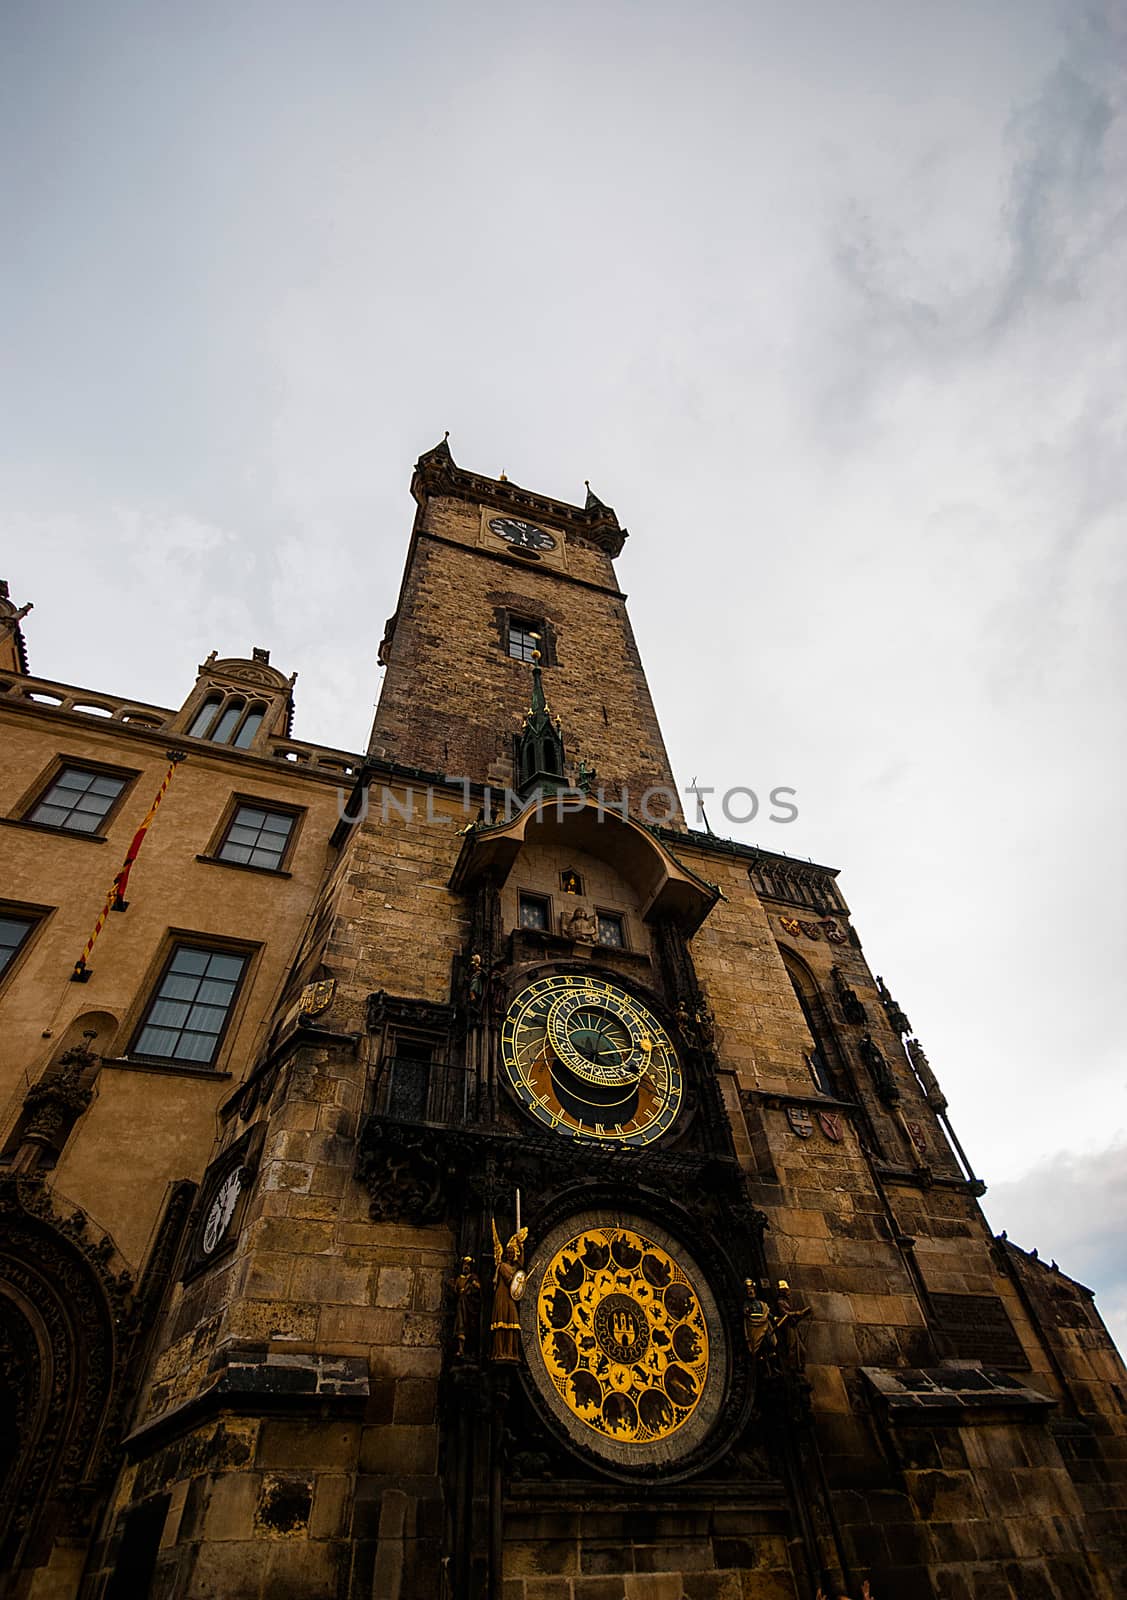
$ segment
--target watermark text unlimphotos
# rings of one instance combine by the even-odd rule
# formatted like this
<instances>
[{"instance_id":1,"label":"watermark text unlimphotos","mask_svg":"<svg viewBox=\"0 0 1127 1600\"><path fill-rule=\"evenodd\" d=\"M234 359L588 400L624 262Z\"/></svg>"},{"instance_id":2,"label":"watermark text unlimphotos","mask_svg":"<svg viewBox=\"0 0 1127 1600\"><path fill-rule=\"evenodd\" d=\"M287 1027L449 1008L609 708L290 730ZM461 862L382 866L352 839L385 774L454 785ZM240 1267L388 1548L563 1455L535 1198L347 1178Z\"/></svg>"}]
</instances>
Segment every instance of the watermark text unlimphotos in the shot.
<instances>
[{"instance_id":1,"label":"watermark text unlimphotos","mask_svg":"<svg viewBox=\"0 0 1127 1600\"><path fill-rule=\"evenodd\" d=\"M574 815L589 808L600 823L611 815L625 819L635 817L652 826L670 825L680 819L681 806L677 792L670 786L656 785L643 788L634 799L626 785L613 792L602 786L591 792L572 787L524 798L508 787L477 790L467 778L449 778L443 787L393 789L386 784L368 784L359 795L337 790L338 815L342 821L411 821L417 817L434 824L454 824L459 812L450 808L450 789L462 789L461 816L488 824L510 821L534 805L537 817ZM780 785L770 790L764 811L755 789L737 785L719 792L719 812L726 822L740 826L758 819L786 825L798 819L795 788ZM714 808L717 789L693 783L682 792L695 803L685 810L691 824L711 829L704 801Z\"/></svg>"}]
</instances>

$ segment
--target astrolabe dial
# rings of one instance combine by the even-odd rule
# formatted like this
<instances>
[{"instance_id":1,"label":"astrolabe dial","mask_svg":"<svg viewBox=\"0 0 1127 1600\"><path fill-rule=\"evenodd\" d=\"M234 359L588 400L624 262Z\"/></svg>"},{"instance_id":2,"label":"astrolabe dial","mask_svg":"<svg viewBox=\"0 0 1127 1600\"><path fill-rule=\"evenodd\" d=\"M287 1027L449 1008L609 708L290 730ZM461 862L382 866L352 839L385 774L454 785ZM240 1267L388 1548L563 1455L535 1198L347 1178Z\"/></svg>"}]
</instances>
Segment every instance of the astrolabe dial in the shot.
<instances>
[{"instance_id":1,"label":"astrolabe dial","mask_svg":"<svg viewBox=\"0 0 1127 1600\"><path fill-rule=\"evenodd\" d=\"M644 1004L608 980L586 975L559 975L539 979L519 993L510 1006L502 1028L501 1051L504 1073L523 1107L542 1125L565 1136L646 1145L668 1130L680 1107L684 1083L674 1046L661 1023Z\"/></svg>"},{"instance_id":2,"label":"astrolabe dial","mask_svg":"<svg viewBox=\"0 0 1127 1600\"><path fill-rule=\"evenodd\" d=\"M536 1339L548 1380L571 1415L605 1439L645 1446L672 1436L694 1413L707 1386L710 1358L708 1326L697 1287L671 1251L639 1230L607 1226L587 1228L556 1250L541 1279L537 1302Z\"/></svg>"}]
</instances>

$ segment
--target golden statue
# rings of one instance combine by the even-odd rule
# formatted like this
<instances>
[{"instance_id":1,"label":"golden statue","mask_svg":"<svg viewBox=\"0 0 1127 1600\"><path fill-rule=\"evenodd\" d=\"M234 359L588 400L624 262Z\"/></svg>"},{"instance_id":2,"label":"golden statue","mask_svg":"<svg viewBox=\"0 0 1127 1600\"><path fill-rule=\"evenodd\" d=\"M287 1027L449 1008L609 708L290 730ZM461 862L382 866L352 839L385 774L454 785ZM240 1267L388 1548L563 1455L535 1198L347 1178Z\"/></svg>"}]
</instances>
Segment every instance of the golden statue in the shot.
<instances>
[{"instance_id":1,"label":"golden statue","mask_svg":"<svg viewBox=\"0 0 1127 1600\"><path fill-rule=\"evenodd\" d=\"M810 1307L797 1308L790 1302L789 1285L785 1280L779 1280L777 1285L776 1310L773 1323L779 1357L783 1366L798 1374L804 1373L806 1360L804 1320L812 1315Z\"/></svg>"},{"instance_id":2,"label":"golden statue","mask_svg":"<svg viewBox=\"0 0 1127 1600\"><path fill-rule=\"evenodd\" d=\"M495 1271L491 1326L491 1359L496 1362L515 1363L521 1359L520 1325L516 1306L523 1294L526 1281L524 1266L524 1245L527 1238L527 1228L518 1228L503 1248L494 1218L492 1224Z\"/></svg>"},{"instance_id":3,"label":"golden statue","mask_svg":"<svg viewBox=\"0 0 1127 1600\"><path fill-rule=\"evenodd\" d=\"M745 1340L753 1365L762 1357L767 1357L775 1349L776 1337L768 1303L760 1297L758 1286L754 1279L746 1279L745 1284L745 1301L743 1311L743 1324Z\"/></svg>"}]
</instances>

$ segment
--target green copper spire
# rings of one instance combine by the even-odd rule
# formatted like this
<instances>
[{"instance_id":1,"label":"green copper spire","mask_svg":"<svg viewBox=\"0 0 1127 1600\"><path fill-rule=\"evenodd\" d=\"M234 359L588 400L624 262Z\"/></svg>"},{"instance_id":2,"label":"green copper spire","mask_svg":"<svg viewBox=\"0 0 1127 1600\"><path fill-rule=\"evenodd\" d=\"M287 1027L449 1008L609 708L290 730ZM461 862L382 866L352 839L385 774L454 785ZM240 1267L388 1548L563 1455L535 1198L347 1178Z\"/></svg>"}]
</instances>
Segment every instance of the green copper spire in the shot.
<instances>
[{"instance_id":1,"label":"green copper spire","mask_svg":"<svg viewBox=\"0 0 1127 1600\"><path fill-rule=\"evenodd\" d=\"M540 653L538 649L533 652L531 702L515 744L515 789L524 798L536 791L555 792L568 786L564 771L564 745L558 719L554 722L544 693L540 663Z\"/></svg>"}]
</instances>

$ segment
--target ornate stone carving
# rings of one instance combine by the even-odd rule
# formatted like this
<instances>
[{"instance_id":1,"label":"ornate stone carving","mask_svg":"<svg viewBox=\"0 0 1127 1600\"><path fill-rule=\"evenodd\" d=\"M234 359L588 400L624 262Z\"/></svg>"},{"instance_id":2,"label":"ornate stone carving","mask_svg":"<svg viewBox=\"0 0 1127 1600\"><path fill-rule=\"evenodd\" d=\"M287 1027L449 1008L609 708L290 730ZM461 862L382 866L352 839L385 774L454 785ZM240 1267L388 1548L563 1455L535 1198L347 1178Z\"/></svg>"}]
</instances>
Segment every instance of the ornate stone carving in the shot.
<instances>
[{"instance_id":1,"label":"ornate stone carving","mask_svg":"<svg viewBox=\"0 0 1127 1600\"><path fill-rule=\"evenodd\" d=\"M45 1077L30 1088L24 1096L23 1107L27 1120L22 1133L23 1142L57 1151L61 1149L75 1121L88 1107L93 1097L93 1088L83 1079L94 1065L96 1058L84 1048L76 1048L65 1053L60 1059L58 1071Z\"/></svg>"},{"instance_id":2,"label":"ornate stone carving","mask_svg":"<svg viewBox=\"0 0 1127 1600\"><path fill-rule=\"evenodd\" d=\"M844 1020L850 1025L861 1026L867 1022L867 1014L864 1006L853 989L847 982L841 968L835 964L830 971Z\"/></svg>"},{"instance_id":3,"label":"ornate stone carving","mask_svg":"<svg viewBox=\"0 0 1127 1600\"><path fill-rule=\"evenodd\" d=\"M408 1220L418 1224L439 1220L445 1209L442 1166L432 1153L435 1142L424 1133L373 1116L365 1123L356 1168L357 1177L367 1186L370 1198L369 1213L374 1221Z\"/></svg>"},{"instance_id":4,"label":"ornate stone carving","mask_svg":"<svg viewBox=\"0 0 1127 1600\"><path fill-rule=\"evenodd\" d=\"M883 1054L869 1033L865 1034L859 1046L861 1056L869 1072L878 1095L887 1106L894 1107L899 1104L901 1096L891 1069Z\"/></svg>"},{"instance_id":5,"label":"ornate stone carving","mask_svg":"<svg viewBox=\"0 0 1127 1600\"><path fill-rule=\"evenodd\" d=\"M393 996L381 990L367 996L367 1022L369 1029L373 1030L388 1022L434 1030L447 1029L453 1021L453 1009L449 1006L433 1003L410 997Z\"/></svg>"},{"instance_id":6,"label":"ornate stone carving","mask_svg":"<svg viewBox=\"0 0 1127 1600\"><path fill-rule=\"evenodd\" d=\"M581 905L575 907L572 912L561 917L561 932L564 938L574 941L594 944L597 940L597 919L594 913L587 907Z\"/></svg>"},{"instance_id":7,"label":"ornate stone carving","mask_svg":"<svg viewBox=\"0 0 1127 1600\"><path fill-rule=\"evenodd\" d=\"M948 1102L931 1067L927 1056L918 1040L913 1037L906 1040L905 1047L914 1072L922 1087L928 1104L937 1114L947 1111Z\"/></svg>"},{"instance_id":8,"label":"ornate stone carving","mask_svg":"<svg viewBox=\"0 0 1127 1600\"><path fill-rule=\"evenodd\" d=\"M911 1024L906 1015L894 1000L884 982L882 977L878 975L876 979L881 1000L890 1024L897 1035L901 1037L912 1032Z\"/></svg>"},{"instance_id":9,"label":"ornate stone carving","mask_svg":"<svg viewBox=\"0 0 1127 1600\"><path fill-rule=\"evenodd\" d=\"M16 1449L8 1481L0 1494L0 1535L18 1566L19 1550L39 1526L71 1536L86 1535L97 1496L103 1491L116 1462L116 1448L130 1391L128 1380L137 1325L130 1273L110 1269L115 1248L106 1236L89 1237L86 1215L78 1211L64 1220L56 1214L50 1194L37 1174L0 1175L0 1336L27 1385L16 1419Z\"/></svg>"},{"instance_id":10,"label":"ornate stone carving","mask_svg":"<svg viewBox=\"0 0 1127 1600\"><path fill-rule=\"evenodd\" d=\"M704 996L698 993L691 1001L682 1000L677 1007L677 1023L687 1042L702 1050L709 1050L715 1042L715 1020L710 1006Z\"/></svg>"},{"instance_id":11,"label":"ornate stone carving","mask_svg":"<svg viewBox=\"0 0 1127 1600\"><path fill-rule=\"evenodd\" d=\"M297 677L296 672L288 678L276 668L259 659L247 660L243 658L218 658L216 652L212 652L198 670L201 675L207 674L209 678L219 676L236 682L260 686L272 693L286 689L292 689Z\"/></svg>"}]
</instances>

